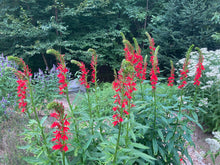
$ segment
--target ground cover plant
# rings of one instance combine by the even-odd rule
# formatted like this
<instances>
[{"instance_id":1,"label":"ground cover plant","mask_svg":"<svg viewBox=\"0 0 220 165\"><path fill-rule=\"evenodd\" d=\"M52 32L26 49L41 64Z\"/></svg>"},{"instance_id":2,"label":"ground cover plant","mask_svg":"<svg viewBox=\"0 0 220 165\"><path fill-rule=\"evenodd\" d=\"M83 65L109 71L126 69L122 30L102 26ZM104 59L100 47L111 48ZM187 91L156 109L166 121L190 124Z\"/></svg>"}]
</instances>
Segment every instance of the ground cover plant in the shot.
<instances>
[{"instance_id":1,"label":"ground cover plant","mask_svg":"<svg viewBox=\"0 0 220 165\"><path fill-rule=\"evenodd\" d=\"M158 56L159 46L155 46L154 39L146 32L149 42L150 56L149 64L147 64L149 58L141 56L141 50L137 43L136 39L134 39L134 47L123 35L124 51L124 59L119 70L115 72L115 79L112 84L112 88L110 84L98 85L97 74L98 56L94 49L89 49L91 56L91 62L90 69L86 68L84 63L79 61L73 60L71 62L79 67L81 74L79 80L86 88L85 94L79 96L71 103L68 88L68 70L64 58L58 51L51 49L47 50L47 54L53 54L59 62L56 72L58 84L57 90L51 90L57 86L48 87L46 92L40 94L35 88L35 84L32 80L32 74L29 68L21 58L13 57L8 57L9 61L14 61L19 65L21 69L7 67L8 70L13 71L17 78L18 87L17 92L19 108L23 115L27 117L28 121L21 135L27 144L18 148L26 151L29 156L24 156L23 160L30 164L134 164L180 164L186 161L185 157L192 162L187 150L187 145L194 145L191 136L193 129L190 123L194 123L201 127L198 121L197 113L195 110L197 96L200 91L199 89L192 95L185 94L189 69L190 54L194 46L192 45L186 53L186 57L184 61L183 67L180 71L180 81L176 86L174 83L175 69L171 61L171 73L167 84L161 84L159 81L160 70L158 66ZM52 101L47 106L47 111L44 107L45 114L50 114L42 117L38 115L45 103L38 95L44 96L51 91L56 91L61 96L66 98L69 108L65 109L63 103L58 101ZM204 70L203 63L203 56L199 48L195 48L199 53L199 59L196 66L196 74L194 84L195 88L199 88L201 75ZM46 100L49 101L54 99L51 92ZM42 88L42 80L39 79L37 83ZM38 78L43 74L40 71Z\"/></svg>"}]
</instances>

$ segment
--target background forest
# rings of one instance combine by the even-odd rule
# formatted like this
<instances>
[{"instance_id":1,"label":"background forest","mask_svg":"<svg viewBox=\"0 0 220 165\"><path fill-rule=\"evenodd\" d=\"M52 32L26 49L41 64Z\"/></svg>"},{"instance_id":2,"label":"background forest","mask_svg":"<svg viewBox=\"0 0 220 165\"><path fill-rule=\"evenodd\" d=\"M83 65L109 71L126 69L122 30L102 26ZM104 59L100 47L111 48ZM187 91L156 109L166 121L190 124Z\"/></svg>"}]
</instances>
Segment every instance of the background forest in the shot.
<instances>
[{"instance_id":1,"label":"background forest","mask_svg":"<svg viewBox=\"0 0 220 165\"><path fill-rule=\"evenodd\" d=\"M183 57L185 52L192 43L201 48L204 47L213 50L220 48L218 32L220 31L219 18L220 5L217 0L153 0L155 1L146 0L66 0L0 0L0 51L5 56L12 55L22 57L35 72L38 68L45 69L47 65L50 69L56 61L53 56L45 56L46 49L51 48L58 50L65 55L67 62L71 59L81 60L89 65L89 57L86 52L90 48L95 49L99 55L99 67L101 79L107 81L112 80L108 74L114 68L118 69L124 54L123 49L122 38L119 32L123 32L129 40L135 36L141 47L143 55L150 52L145 51L147 47L147 40L144 34L147 30L151 34L157 44L161 46L159 55L158 57L162 64L161 69L165 70L164 74L168 73L166 69L171 58L175 61Z\"/></svg>"}]
</instances>

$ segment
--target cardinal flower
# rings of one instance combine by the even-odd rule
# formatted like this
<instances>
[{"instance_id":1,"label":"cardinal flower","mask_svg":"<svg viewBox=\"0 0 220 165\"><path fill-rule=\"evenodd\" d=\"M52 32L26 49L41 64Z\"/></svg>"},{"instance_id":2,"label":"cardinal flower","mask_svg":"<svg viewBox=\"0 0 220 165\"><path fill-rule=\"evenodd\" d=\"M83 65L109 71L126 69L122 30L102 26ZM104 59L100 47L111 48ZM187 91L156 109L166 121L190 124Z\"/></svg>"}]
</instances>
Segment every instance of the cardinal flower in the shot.
<instances>
[{"instance_id":1,"label":"cardinal flower","mask_svg":"<svg viewBox=\"0 0 220 165\"><path fill-rule=\"evenodd\" d=\"M53 150L68 151L68 149L67 145L68 145L66 141L68 140L68 136L67 135L69 130L68 126L71 124L68 121L67 116L68 115L64 113L64 107L62 103L55 102L51 102L53 103L48 104L48 109L55 109L55 112L51 113L50 116L55 118L57 120L52 123L51 128L56 128L56 132L55 130L53 133L55 137L50 141L52 141L56 143L52 148Z\"/></svg>"},{"instance_id":2,"label":"cardinal flower","mask_svg":"<svg viewBox=\"0 0 220 165\"><path fill-rule=\"evenodd\" d=\"M199 52L199 61L197 65L196 66L196 74L194 80L194 84L192 85L196 85L199 86L200 84L200 79L202 75L202 71L206 69L204 68L203 63L203 59L204 59L202 54L200 50L199 49L198 47L197 49Z\"/></svg>"},{"instance_id":3,"label":"cardinal flower","mask_svg":"<svg viewBox=\"0 0 220 165\"><path fill-rule=\"evenodd\" d=\"M174 68L172 60L170 61L171 65L171 73L169 78L168 79L168 86L173 86L174 80L174 74L175 68Z\"/></svg>"},{"instance_id":4,"label":"cardinal flower","mask_svg":"<svg viewBox=\"0 0 220 165\"><path fill-rule=\"evenodd\" d=\"M131 103L132 101L133 96L132 96L134 91L136 90L136 84L134 79L135 77L134 72L129 72L133 70L131 69L133 66L130 62L125 60L125 61L122 62L122 66L120 70L119 71L117 76L115 76L115 80L113 83L113 89L114 89L116 93L114 96L115 100L114 102L115 106L113 108L114 113L113 118L114 120L113 125L115 126L120 123L124 121L124 117L129 115L129 109L135 105ZM125 68L123 65L126 63Z\"/></svg>"}]
</instances>

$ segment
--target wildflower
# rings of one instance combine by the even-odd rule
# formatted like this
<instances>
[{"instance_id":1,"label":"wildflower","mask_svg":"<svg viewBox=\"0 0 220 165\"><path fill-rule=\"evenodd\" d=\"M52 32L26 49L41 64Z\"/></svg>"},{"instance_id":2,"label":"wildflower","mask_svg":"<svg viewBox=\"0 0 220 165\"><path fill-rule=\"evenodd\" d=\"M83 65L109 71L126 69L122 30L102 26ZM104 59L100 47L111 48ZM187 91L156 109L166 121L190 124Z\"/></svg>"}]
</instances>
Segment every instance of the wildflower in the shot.
<instances>
[{"instance_id":1,"label":"wildflower","mask_svg":"<svg viewBox=\"0 0 220 165\"><path fill-rule=\"evenodd\" d=\"M18 97L21 99L18 100L19 104L19 110L20 108L22 109L21 112L25 112L26 110L27 102L25 101L26 95L27 84L27 80L24 80L21 79L17 80L18 85L17 90Z\"/></svg>"},{"instance_id":2,"label":"wildflower","mask_svg":"<svg viewBox=\"0 0 220 165\"><path fill-rule=\"evenodd\" d=\"M86 68L84 63L82 62L77 61L75 60L71 60L71 63L73 63L77 65L78 66L79 66L81 72L81 76L79 80L81 83L79 84L84 85L85 85L85 86L88 90L90 87L90 85L87 80L88 72L89 72Z\"/></svg>"},{"instance_id":3,"label":"wildflower","mask_svg":"<svg viewBox=\"0 0 220 165\"><path fill-rule=\"evenodd\" d=\"M189 72L188 67L189 63L190 53L191 52L193 47L195 46L193 44L188 50L186 56L183 66L183 69L181 70L180 71L181 76L180 79L182 82L178 87L180 89L186 86L187 83L186 78L188 77L187 74Z\"/></svg>"},{"instance_id":4,"label":"wildflower","mask_svg":"<svg viewBox=\"0 0 220 165\"><path fill-rule=\"evenodd\" d=\"M57 51L53 49L50 49L45 53L49 54L53 54L59 62L58 65L57 69L59 72L57 76L59 79L60 86L59 87L60 94L62 95L67 88L67 83L66 74L68 71L68 69L67 69L65 64L64 55L62 55Z\"/></svg>"},{"instance_id":5,"label":"wildflower","mask_svg":"<svg viewBox=\"0 0 220 165\"><path fill-rule=\"evenodd\" d=\"M219 151L220 147L220 143L215 139L207 138L206 140L205 138L206 144L207 142L210 146L210 148L211 152L215 153Z\"/></svg>"},{"instance_id":6,"label":"wildflower","mask_svg":"<svg viewBox=\"0 0 220 165\"><path fill-rule=\"evenodd\" d=\"M23 70L23 71L14 70L15 72L16 77L18 78L17 83L18 83L17 92L19 98L18 103L19 101L19 108L21 108L21 112L25 112L27 109L26 110L27 104L26 100L25 102L27 91L28 81L32 75L31 70L29 68L21 58L13 57L14 56L10 56L9 55L8 60L12 60L16 62L17 62L17 64L21 66Z\"/></svg>"},{"instance_id":7,"label":"wildflower","mask_svg":"<svg viewBox=\"0 0 220 165\"><path fill-rule=\"evenodd\" d=\"M59 88L60 93L58 93L62 95L66 89L67 87L66 72L67 74L68 70L65 65L66 64L59 63L57 69L59 72L60 73L56 76L59 78L59 82L57 83L60 83Z\"/></svg>"},{"instance_id":8,"label":"wildflower","mask_svg":"<svg viewBox=\"0 0 220 165\"><path fill-rule=\"evenodd\" d=\"M57 130L53 132L54 136L55 136L51 141L55 142L56 143L52 148L53 150L68 151L68 149L66 141L68 140L68 136L67 136L69 128L67 127L71 124L68 122L67 115L68 114L64 114L64 107L62 103L55 102L51 102L53 103L48 104L48 109L55 109L55 112L51 113L50 116L55 118L57 120L52 123L51 128L57 128Z\"/></svg>"},{"instance_id":9,"label":"wildflower","mask_svg":"<svg viewBox=\"0 0 220 165\"><path fill-rule=\"evenodd\" d=\"M169 78L168 79L168 86L173 86L174 80L174 74L175 68L174 68L172 60L170 61L171 63L171 74Z\"/></svg>"},{"instance_id":10,"label":"wildflower","mask_svg":"<svg viewBox=\"0 0 220 165\"><path fill-rule=\"evenodd\" d=\"M146 71L147 67L146 67L147 65L146 60L144 63L143 58L141 54L141 50L135 38L134 39L136 50L136 52L133 47L130 43L130 42L125 39L123 41L125 45L124 52L125 50L125 60L130 62L132 64L135 71L135 76L140 79L143 80L147 79L146 78Z\"/></svg>"},{"instance_id":11,"label":"wildflower","mask_svg":"<svg viewBox=\"0 0 220 165\"><path fill-rule=\"evenodd\" d=\"M92 76L91 82L94 83L96 82L96 78L97 70L96 71L97 65L97 57L98 57L94 49L90 49L88 50L92 52L92 57L90 65L91 67L92 73L91 78Z\"/></svg>"},{"instance_id":12,"label":"wildflower","mask_svg":"<svg viewBox=\"0 0 220 165\"><path fill-rule=\"evenodd\" d=\"M199 52L199 61L197 65L195 66L197 67L196 71L196 75L195 76L193 85L195 85L199 86L200 85L200 81L199 80L202 75L202 70L206 70L205 69L203 65L203 59L204 59L202 54L200 50L199 49L198 47L197 49Z\"/></svg>"},{"instance_id":13,"label":"wildflower","mask_svg":"<svg viewBox=\"0 0 220 165\"><path fill-rule=\"evenodd\" d=\"M159 47L156 50L155 45L155 43L153 38L151 38L151 36L147 33L145 34L149 37L148 38L150 45L149 47L151 51L150 54L152 55L150 59L150 60L152 67L150 73L150 79L152 87L152 89L156 90L154 89L156 89L156 85L158 81L157 74L161 73L160 72L158 65L158 60L157 55Z\"/></svg>"},{"instance_id":14,"label":"wildflower","mask_svg":"<svg viewBox=\"0 0 220 165\"><path fill-rule=\"evenodd\" d=\"M122 66L118 73L118 75L113 83L113 89L114 89L116 93L114 96L115 100L114 103L117 105L113 107L113 111L116 113L113 116L114 121L113 124L115 126L120 123L124 121L123 117L130 114L129 113L128 108L130 108L134 106L135 105L131 104L132 97L132 93L136 90L136 84L134 78L135 76L133 72L129 72L133 70L129 67L133 67L133 66L130 62L125 60L125 61L122 62Z\"/></svg>"},{"instance_id":15,"label":"wildflower","mask_svg":"<svg viewBox=\"0 0 220 165\"><path fill-rule=\"evenodd\" d=\"M160 73L158 65L158 62L157 55L152 53L154 55L152 55L150 60L152 67L150 73L150 79L152 87L152 89L156 89L156 85L158 81L157 74L158 73ZM153 48L152 48L152 50L155 50ZM153 51L151 51L153 52L155 51Z\"/></svg>"}]
</instances>

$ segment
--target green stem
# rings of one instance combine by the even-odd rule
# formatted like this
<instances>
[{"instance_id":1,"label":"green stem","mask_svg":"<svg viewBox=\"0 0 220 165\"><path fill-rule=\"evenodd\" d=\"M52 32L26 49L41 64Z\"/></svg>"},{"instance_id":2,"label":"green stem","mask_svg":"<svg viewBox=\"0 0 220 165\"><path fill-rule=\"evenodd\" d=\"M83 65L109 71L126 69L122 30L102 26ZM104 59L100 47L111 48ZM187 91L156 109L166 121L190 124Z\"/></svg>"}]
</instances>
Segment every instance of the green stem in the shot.
<instances>
[{"instance_id":1,"label":"green stem","mask_svg":"<svg viewBox=\"0 0 220 165\"><path fill-rule=\"evenodd\" d=\"M195 90L193 102L193 106L195 107L197 95L198 87L198 85L197 85ZM190 117L192 113L192 109L190 109Z\"/></svg>"},{"instance_id":2,"label":"green stem","mask_svg":"<svg viewBox=\"0 0 220 165\"><path fill-rule=\"evenodd\" d=\"M130 116L130 112L131 104L130 106L130 101L129 99L128 106L129 104L128 110L129 116L128 114L127 120L128 120L127 124L127 128L125 140L125 146L127 149L128 143L129 135L128 137L129 133L129 127L130 121L129 123Z\"/></svg>"},{"instance_id":3,"label":"green stem","mask_svg":"<svg viewBox=\"0 0 220 165\"><path fill-rule=\"evenodd\" d=\"M97 90L97 86L96 75L96 71L95 74L95 92L96 106L96 113L99 119L101 117L100 114L98 101ZM100 134L103 135L102 132L102 128L100 123L99 131L100 129Z\"/></svg>"},{"instance_id":4,"label":"green stem","mask_svg":"<svg viewBox=\"0 0 220 165\"><path fill-rule=\"evenodd\" d=\"M63 151L62 154L63 165L65 165L65 151Z\"/></svg>"},{"instance_id":5,"label":"green stem","mask_svg":"<svg viewBox=\"0 0 220 165\"><path fill-rule=\"evenodd\" d=\"M113 164L114 165L116 165L117 156L117 152L119 147L120 136L121 134L122 122L120 122L119 125L119 131L117 141L114 155Z\"/></svg>"},{"instance_id":6,"label":"green stem","mask_svg":"<svg viewBox=\"0 0 220 165\"><path fill-rule=\"evenodd\" d=\"M156 92L154 88L152 92L153 92L154 109L154 130L156 130L156 125L157 111L156 113L157 108L156 97Z\"/></svg>"},{"instance_id":7,"label":"green stem","mask_svg":"<svg viewBox=\"0 0 220 165\"><path fill-rule=\"evenodd\" d=\"M43 139L43 142L45 146L47 151L48 157L50 157L49 148L47 146L46 138L44 133L43 128L40 123L40 121L36 111L36 108L34 102L33 93L30 83L31 83L29 79L28 81L28 85L30 92L31 101L32 109L35 115L36 121L37 119L38 127L40 128Z\"/></svg>"},{"instance_id":8,"label":"green stem","mask_svg":"<svg viewBox=\"0 0 220 165\"><path fill-rule=\"evenodd\" d=\"M182 95L183 97L183 87L181 90L181 97L179 106L179 110L177 115L181 113L181 111L183 100ZM173 138L177 129L178 123L179 125L179 120L178 116L176 117L177 121L176 119L175 129L173 134Z\"/></svg>"},{"instance_id":9,"label":"green stem","mask_svg":"<svg viewBox=\"0 0 220 165\"><path fill-rule=\"evenodd\" d=\"M76 122L77 124L76 119L76 117L75 119L72 103L71 105L68 92L68 88L66 88L66 98L71 111L73 116L73 121L76 133L76 137L78 142L79 140L79 133L78 128Z\"/></svg>"},{"instance_id":10,"label":"green stem","mask_svg":"<svg viewBox=\"0 0 220 165\"><path fill-rule=\"evenodd\" d=\"M91 131L92 135L94 135L93 124L93 120L92 111L90 99L89 92L87 88L86 90L88 102L88 105L90 117L90 123Z\"/></svg>"},{"instance_id":11,"label":"green stem","mask_svg":"<svg viewBox=\"0 0 220 165\"><path fill-rule=\"evenodd\" d=\"M140 82L141 93L142 101L144 100L144 94L143 89L142 82Z\"/></svg>"}]
</instances>

